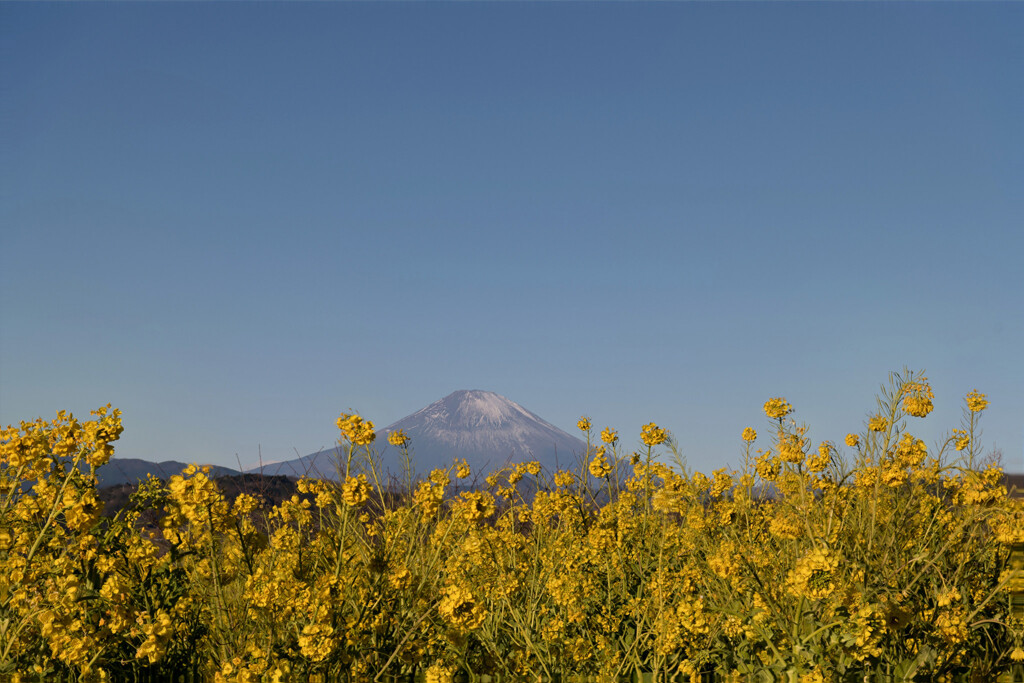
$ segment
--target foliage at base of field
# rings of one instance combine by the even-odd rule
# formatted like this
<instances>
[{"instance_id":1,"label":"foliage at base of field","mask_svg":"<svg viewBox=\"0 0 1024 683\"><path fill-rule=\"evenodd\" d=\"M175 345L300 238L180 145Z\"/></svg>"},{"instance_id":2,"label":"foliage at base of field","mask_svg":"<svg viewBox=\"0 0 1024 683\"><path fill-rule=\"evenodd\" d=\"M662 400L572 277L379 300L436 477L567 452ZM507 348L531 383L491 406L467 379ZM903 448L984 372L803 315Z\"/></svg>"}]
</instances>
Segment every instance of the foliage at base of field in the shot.
<instances>
[{"instance_id":1,"label":"foliage at base of field","mask_svg":"<svg viewBox=\"0 0 1024 683\"><path fill-rule=\"evenodd\" d=\"M555 680L572 675L612 681L645 671L652 680L700 680L701 672L716 671L720 680L822 681L991 679L1024 660L1021 619L1009 598L1024 580L1023 568L1008 564L1013 549L1024 550L1024 505L1004 490L998 465L984 462L976 444L985 395L967 395L963 423L931 451L906 426L932 411L932 389L919 373L892 374L863 430L813 446L785 398L766 401L768 441L761 448L754 428L741 433L743 469L690 472L676 452L674 467L662 462L675 451L670 435L654 424L643 425L636 451L627 451L615 429L596 432L587 418L579 420L589 449L573 469L550 473L526 462L486 476L486 486L464 486L470 470L462 461L419 480L412 478L413 446L402 432L389 435L408 465L403 490L381 486L372 422L342 414L339 483L304 479L291 499L269 508L247 493L229 500L201 467L143 485L116 518L103 518L96 492L96 468L108 461L122 429L119 411L101 408L86 422L62 412L52 421L25 422L0 432L0 673L15 680L170 680L179 676L216 681L375 680L416 673L429 683L483 673L505 680Z\"/></svg>"}]
</instances>

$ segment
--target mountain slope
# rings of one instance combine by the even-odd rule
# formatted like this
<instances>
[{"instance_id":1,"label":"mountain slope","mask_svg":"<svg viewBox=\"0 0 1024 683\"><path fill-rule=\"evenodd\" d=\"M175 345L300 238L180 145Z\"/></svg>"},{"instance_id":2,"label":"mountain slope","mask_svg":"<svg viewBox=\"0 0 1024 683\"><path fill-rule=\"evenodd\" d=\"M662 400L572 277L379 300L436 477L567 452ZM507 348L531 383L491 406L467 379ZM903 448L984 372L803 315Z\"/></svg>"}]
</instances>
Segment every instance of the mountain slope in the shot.
<instances>
[{"instance_id":1,"label":"mountain slope","mask_svg":"<svg viewBox=\"0 0 1024 683\"><path fill-rule=\"evenodd\" d=\"M387 434L402 429L410 438L415 472L426 475L433 468L449 466L454 458L465 459L477 475L499 468L509 462L536 460L549 471L570 466L585 449L585 443L561 430L514 402L493 392L477 390L457 391L378 431L374 447L381 455L383 469L398 477L402 473L398 449L387 444ZM294 460L263 467L263 474L311 475L329 477L335 477L338 449L329 449Z\"/></svg>"}]
</instances>

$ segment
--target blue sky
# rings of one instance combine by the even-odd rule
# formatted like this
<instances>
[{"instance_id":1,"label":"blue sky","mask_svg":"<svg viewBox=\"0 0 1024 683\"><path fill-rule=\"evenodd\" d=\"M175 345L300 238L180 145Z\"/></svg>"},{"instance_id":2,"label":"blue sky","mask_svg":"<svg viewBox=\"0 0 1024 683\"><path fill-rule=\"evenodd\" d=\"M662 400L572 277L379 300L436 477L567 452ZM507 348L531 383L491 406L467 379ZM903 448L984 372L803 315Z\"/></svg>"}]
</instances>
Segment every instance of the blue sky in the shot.
<instances>
[{"instance_id":1,"label":"blue sky","mask_svg":"<svg viewBox=\"0 0 1024 683\"><path fill-rule=\"evenodd\" d=\"M620 430L628 445L651 420L673 431L691 467L738 465L743 427L766 427L761 405L771 396L787 396L817 441L859 430L890 370L925 369L936 391L936 411L911 429L932 443L960 420L960 398L975 387L989 395L983 443L1002 450L1008 469L1024 470L1024 54L1024 5L1009 3L307 3L2 3L0 7L0 420L4 425L66 409L83 414L110 401L125 414L118 456L234 464L293 457L333 444L337 413L353 409L384 426L459 388L495 390L570 432L581 413Z\"/></svg>"}]
</instances>

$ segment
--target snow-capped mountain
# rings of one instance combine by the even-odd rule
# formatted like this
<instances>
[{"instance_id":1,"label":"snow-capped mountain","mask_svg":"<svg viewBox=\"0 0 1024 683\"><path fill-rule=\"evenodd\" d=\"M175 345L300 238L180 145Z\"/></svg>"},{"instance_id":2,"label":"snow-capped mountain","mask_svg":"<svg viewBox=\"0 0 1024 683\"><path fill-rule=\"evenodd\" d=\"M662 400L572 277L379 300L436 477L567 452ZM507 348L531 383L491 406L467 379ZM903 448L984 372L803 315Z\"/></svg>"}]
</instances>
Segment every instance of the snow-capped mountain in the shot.
<instances>
[{"instance_id":1,"label":"snow-capped mountain","mask_svg":"<svg viewBox=\"0 0 1024 683\"><path fill-rule=\"evenodd\" d=\"M450 466L454 458L465 459L475 474L484 474L512 462L538 461L549 471L573 466L587 446L583 441L561 430L514 402L493 392L477 390L459 390L378 431L374 446L381 455L383 469L399 477L402 471L398 449L388 444L387 434L402 429L409 439L415 473L425 475L433 468ZM294 460L264 466L262 473L335 477L338 449L329 449Z\"/></svg>"}]
</instances>

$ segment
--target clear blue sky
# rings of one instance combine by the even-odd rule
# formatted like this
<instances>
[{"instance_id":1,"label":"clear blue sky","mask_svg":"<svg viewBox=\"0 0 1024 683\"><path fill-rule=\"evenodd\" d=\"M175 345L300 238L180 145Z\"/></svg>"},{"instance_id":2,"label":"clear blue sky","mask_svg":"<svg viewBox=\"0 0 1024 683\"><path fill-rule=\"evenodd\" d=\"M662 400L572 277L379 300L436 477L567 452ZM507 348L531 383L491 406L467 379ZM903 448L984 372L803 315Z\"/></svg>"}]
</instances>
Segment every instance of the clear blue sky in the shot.
<instances>
[{"instance_id":1,"label":"clear blue sky","mask_svg":"<svg viewBox=\"0 0 1024 683\"><path fill-rule=\"evenodd\" d=\"M4 425L66 409L82 414L109 401L124 411L119 456L234 464L283 459L334 444L337 413L354 408L382 427L459 388L495 390L570 432L581 413L620 429L630 446L648 420L671 429L692 466L705 469L739 461L741 429L767 426L761 407L769 396L787 396L817 442L860 429L889 370L925 369L934 383L937 408L915 431L931 443L960 420L960 398L974 387L990 395L983 442L1002 449L1009 469L1024 470L1024 5L1015 3L571 3L100 3L0 3L0 420Z\"/></svg>"}]
</instances>

